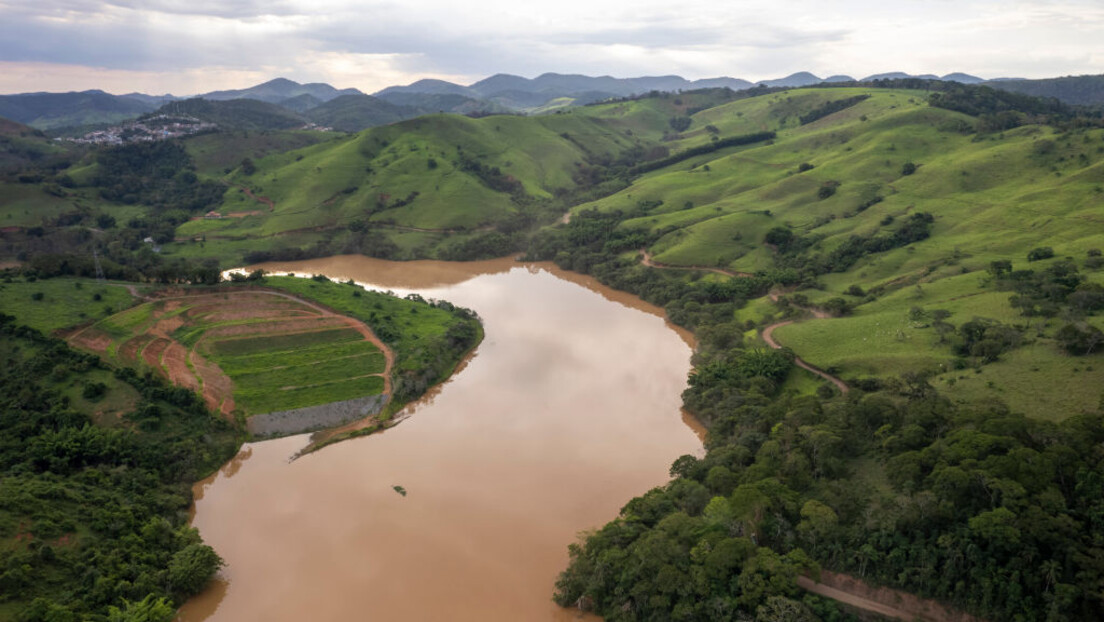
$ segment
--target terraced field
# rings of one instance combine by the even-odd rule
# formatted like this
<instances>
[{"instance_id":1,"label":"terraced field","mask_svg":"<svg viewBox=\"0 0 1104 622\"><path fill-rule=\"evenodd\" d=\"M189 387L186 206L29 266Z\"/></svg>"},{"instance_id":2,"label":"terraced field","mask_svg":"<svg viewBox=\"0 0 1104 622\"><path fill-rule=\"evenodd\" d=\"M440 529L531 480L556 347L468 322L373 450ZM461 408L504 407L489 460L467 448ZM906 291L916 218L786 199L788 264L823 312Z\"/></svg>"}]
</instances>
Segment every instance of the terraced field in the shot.
<instances>
[{"instance_id":1,"label":"terraced field","mask_svg":"<svg viewBox=\"0 0 1104 622\"><path fill-rule=\"evenodd\" d=\"M242 290L193 295L165 294L104 319L68 337L71 343L126 364L144 366L166 377L175 384L201 393L209 406L228 416L239 410L246 416L294 409L390 392L391 354L364 323L285 293L266 290Z\"/></svg>"}]
</instances>

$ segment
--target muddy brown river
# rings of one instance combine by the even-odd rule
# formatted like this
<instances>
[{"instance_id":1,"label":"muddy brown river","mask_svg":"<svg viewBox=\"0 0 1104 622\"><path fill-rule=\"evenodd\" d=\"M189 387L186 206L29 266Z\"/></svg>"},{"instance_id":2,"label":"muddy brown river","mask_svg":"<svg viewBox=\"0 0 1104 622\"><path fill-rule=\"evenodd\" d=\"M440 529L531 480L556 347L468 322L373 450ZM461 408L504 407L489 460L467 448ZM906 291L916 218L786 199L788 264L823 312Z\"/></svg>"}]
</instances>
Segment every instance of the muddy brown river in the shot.
<instances>
[{"instance_id":1,"label":"muddy brown river","mask_svg":"<svg viewBox=\"0 0 1104 622\"><path fill-rule=\"evenodd\" d=\"M567 562L567 547L580 532L610 521L628 499L668 480L669 464L680 455L703 453L696 422L680 413L680 398L690 366L690 336L665 322L659 309L582 277L542 264L519 264L510 260L465 263L387 262L356 256L267 265L263 269L350 279L374 288L444 299L476 310L484 322L486 338L459 372L430 397L410 407L410 416L385 432L336 444L296 460L290 459L311 440L307 435L249 444L221 471L195 486L194 525L227 562L216 583L182 608L181 621L303 620L462 621L576 620L581 614L557 607L550 599L556 578ZM405 487L405 498L391 487Z\"/></svg>"}]
</instances>

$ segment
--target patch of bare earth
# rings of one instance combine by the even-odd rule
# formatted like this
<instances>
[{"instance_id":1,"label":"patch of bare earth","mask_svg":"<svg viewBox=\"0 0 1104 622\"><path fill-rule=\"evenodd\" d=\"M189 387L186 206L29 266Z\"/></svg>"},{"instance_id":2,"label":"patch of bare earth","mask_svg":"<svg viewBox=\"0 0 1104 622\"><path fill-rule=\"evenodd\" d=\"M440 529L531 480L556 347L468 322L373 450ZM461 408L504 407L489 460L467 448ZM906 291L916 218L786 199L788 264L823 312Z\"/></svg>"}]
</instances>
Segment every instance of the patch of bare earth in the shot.
<instances>
[{"instance_id":1,"label":"patch of bare earth","mask_svg":"<svg viewBox=\"0 0 1104 622\"><path fill-rule=\"evenodd\" d=\"M137 361L142 348L146 346L154 337L146 333L143 333L128 340L121 345L118 350L118 356L124 360L129 361Z\"/></svg>"},{"instance_id":2,"label":"patch of bare earth","mask_svg":"<svg viewBox=\"0 0 1104 622\"><path fill-rule=\"evenodd\" d=\"M163 365L171 382L177 385L193 391L201 390L200 383L187 364L188 350L178 342L172 340L163 353Z\"/></svg>"},{"instance_id":3,"label":"patch of bare earth","mask_svg":"<svg viewBox=\"0 0 1104 622\"><path fill-rule=\"evenodd\" d=\"M100 353L106 352L113 341L111 336L95 328L89 328L72 336L71 341L74 346Z\"/></svg>"},{"instance_id":4,"label":"patch of bare earth","mask_svg":"<svg viewBox=\"0 0 1104 622\"><path fill-rule=\"evenodd\" d=\"M233 384L229 377L216 364L201 356L193 350L189 355L191 362L202 382L203 397L209 408L228 416L233 412L235 406L233 398Z\"/></svg>"},{"instance_id":5,"label":"patch of bare earth","mask_svg":"<svg viewBox=\"0 0 1104 622\"><path fill-rule=\"evenodd\" d=\"M169 339L158 337L152 340L141 352L143 362L148 366L162 374L168 376L161 364L161 356L171 343Z\"/></svg>"},{"instance_id":6,"label":"patch of bare earth","mask_svg":"<svg viewBox=\"0 0 1104 622\"><path fill-rule=\"evenodd\" d=\"M177 329L184 325L185 319L179 315L174 315L157 320L151 332L168 337Z\"/></svg>"}]
</instances>

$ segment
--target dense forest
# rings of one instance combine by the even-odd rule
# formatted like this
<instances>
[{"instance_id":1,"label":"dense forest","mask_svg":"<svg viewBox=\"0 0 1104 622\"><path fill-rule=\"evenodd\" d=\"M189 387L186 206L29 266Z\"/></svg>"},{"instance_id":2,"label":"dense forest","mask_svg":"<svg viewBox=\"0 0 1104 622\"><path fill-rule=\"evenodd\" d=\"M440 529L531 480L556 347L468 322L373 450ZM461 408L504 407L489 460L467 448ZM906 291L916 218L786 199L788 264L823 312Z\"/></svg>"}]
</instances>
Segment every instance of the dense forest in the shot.
<instances>
[{"instance_id":1,"label":"dense forest","mask_svg":"<svg viewBox=\"0 0 1104 622\"><path fill-rule=\"evenodd\" d=\"M241 438L230 424L211 415L196 394L126 368L110 371L95 356L71 350L64 342L15 324L12 316L0 316L0 464L0 536L15 543L0 551L0 611L10 602L23 604L16 618L22 622L93 620L171 620L175 607L205 585L221 565L220 557L187 525L192 484L217 468L235 453ZM74 406L77 400L94 405L106 400L131 401L123 417L107 421Z\"/></svg>"},{"instance_id":2,"label":"dense forest","mask_svg":"<svg viewBox=\"0 0 1104 622\"><path fill-rule=\"evenodd\" d=\"M779 268L751 278L716 281L686 281L621 258L618 253L649 244L648 233L617 226L632 213L580 213L566 227L537 238L532 257L549 259L664 306L672 321L695 330L699 343L683 405L710 427L706 458L681 457L671 466L673 481L625 504L620 517L571 547L571 564L557 583L556 602L591 608L610 620L739 620L782 620L826 618L813 601L802 603L793 579L826 568L943 601L986 618L1071 620L1103 618L1104 534L1104 464L1096 448L1104 439L1104 410L1054 423L1026 418L997 403L986 407L958 407L940 395L920 373L887 379L857 378L846 397L825 383L814 397L788 397L777 392L794 359L787 350L758 350L743 343L746 326L733 320L733 311L774 284L805 279L927 236L932 217L920 212L887 237L855 238L826 257L796 242L778 256ZM1072 262L1055 263L1041 272L997 263L992 287L1016 292L1010 300L1027 314L1094 313L1104 304L1098 285L1085 283ZM948 327L960 355L981 366L1018 341L1007 326L977 321ZM1080 354L1102 342L1091 327L1074 319L1063 329Z\"/></svg>"}]
</instances>

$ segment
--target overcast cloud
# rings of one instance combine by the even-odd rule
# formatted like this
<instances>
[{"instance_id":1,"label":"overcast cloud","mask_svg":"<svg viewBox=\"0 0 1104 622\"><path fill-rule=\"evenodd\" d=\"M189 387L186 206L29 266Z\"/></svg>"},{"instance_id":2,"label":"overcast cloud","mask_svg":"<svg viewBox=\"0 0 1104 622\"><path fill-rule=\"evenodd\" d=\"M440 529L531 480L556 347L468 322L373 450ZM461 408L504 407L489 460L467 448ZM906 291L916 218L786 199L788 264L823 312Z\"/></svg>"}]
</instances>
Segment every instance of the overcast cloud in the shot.
<instances>
[{"instance_id":1,"label":"overcast cloud","mask_svg":"<svg viewBox=\"0 0 1104 622\"><path fill-rule=\"evenodd\" d=\"M496 0L388 2L331 0L0 0L0 93L101 88L108 91L187 94L247 86L279 76L301 81L322 81L368 91L429 77L467 84L498 72L532 77L548 72L625 76L676 74L689 78L728 76L753 80L774 78L805 70L824 76L843 73L858 77L888 71L945 74L958 70L988 78L1007 76L1042 77L1104 72L1104 4L1098 0L1011 2L995 0L878 0L797 1L737 0L632 1L570 0L536 4Z\"/></svg>"}]
</instances>

